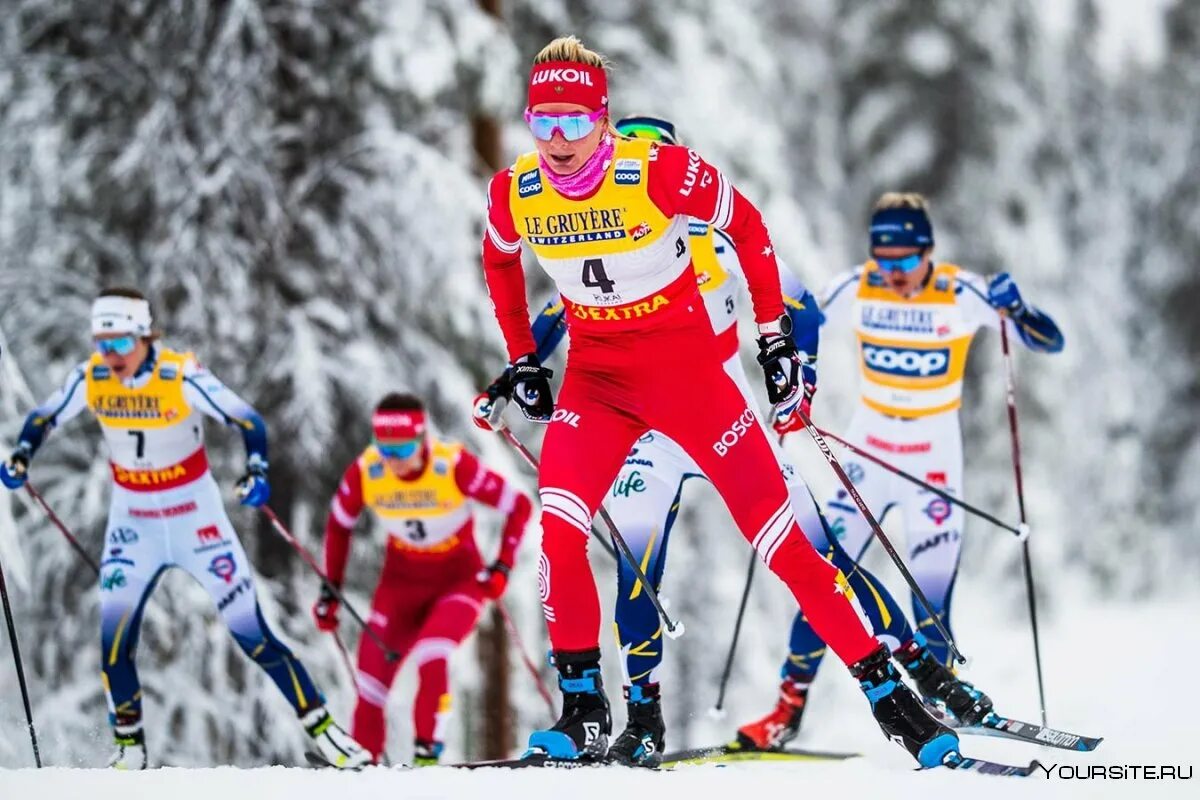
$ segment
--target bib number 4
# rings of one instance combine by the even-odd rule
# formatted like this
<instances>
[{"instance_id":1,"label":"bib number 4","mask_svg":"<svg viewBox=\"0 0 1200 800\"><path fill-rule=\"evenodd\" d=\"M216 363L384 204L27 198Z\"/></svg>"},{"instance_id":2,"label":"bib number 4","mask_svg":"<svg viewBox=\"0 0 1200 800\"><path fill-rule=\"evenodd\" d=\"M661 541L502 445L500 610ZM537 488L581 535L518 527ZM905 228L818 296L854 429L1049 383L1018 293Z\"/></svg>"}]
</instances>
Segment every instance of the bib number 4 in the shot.
<instances>
[{"instance_id":1,"label":"bib number 4","mask_svg":"<svg viewBox=\"0 0 1200 800\"><path fill-rule=\"evenodd\" d=\"M612 294L615 289L615 282L608 277L602 260L597 258L584 260L582 267L581 281L584 286L598 290L604 294Z\"/></svg>"}]
</instances>

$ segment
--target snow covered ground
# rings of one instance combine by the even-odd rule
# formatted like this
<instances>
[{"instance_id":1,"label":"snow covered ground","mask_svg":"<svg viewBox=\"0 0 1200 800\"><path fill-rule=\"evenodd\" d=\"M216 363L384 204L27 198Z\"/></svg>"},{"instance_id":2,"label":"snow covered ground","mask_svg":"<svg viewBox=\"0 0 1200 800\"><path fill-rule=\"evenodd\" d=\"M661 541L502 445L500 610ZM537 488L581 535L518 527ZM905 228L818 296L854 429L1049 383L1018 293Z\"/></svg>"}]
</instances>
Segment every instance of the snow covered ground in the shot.
<instances>
[{"instance_id":1,"label":"snow covered ground","mask_svg":"<svg viewBox=\"0 0 1200 800\"><path fill-rule=\"evenodd\" d=\"M159 800L199 800L277 797L291 800L373 798L592 798L617 799L632 795L698 798L827 796L860 797L970 796L971 800L1012 796L1015 791L1039 797L1196 797L1199 784L1193 780L1087 780L1039 775L1025 780L958 774L943 770L917 774L901 750L883 740L866 714L853 684L833 669L823 672L800 745L817 749L861 751L865 757L838 763L748 764L685 767L663 774L615 768L576 771L538 770L372 769L359 774L284 768L187 770L160 769L141 774L61 769L0 771L0 798L155 798ZM1017 763L1036 757L1048 766L1073 767L1139 765L1174 765L1195 771L1199 761L1200 698L1185 678L1200 653L1200 629L1195 623L1198 602L1189 598L1130 606L1096 604L1054 617L1071 623L1050 624L1043 630L1051 725L1107 738L1094 754L1079 754L978 737L964 737L964 750L978 756ZM1015 716L1036 720L1036 693L1028 664L1030 648L1026 629L1000 622L1000 611L978 602L959 610L980 623L962 645L974 659L969 674ZM23 735L10 728L5 737Z\"/></svg>"}]
</instances>

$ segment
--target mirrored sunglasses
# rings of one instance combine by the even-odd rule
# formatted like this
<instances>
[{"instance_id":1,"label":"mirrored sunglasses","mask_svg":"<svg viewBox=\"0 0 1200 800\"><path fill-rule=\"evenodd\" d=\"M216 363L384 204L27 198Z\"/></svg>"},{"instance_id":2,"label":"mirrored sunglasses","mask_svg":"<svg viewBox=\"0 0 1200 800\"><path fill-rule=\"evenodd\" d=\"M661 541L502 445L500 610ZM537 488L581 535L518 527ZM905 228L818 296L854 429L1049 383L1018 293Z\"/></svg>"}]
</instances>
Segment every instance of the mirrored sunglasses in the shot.
<instances>
[{"instance_id":1,"label":"mirrored sunglasses","mask_svg":"<svg viewBox=\"0 0 1200 800\"><path fill-rule=\"evenodd\" d=\"M536 113L526 110L525 119L535 137L543 141L550 141L557 130L568 141L576 141L585 137L595 129L597 122L606 114L606 109L602 108L590 113L548 114Z\"/></svg>"},{"instance_id":2,"label":"mirrored sunglasses","mask_svg":"<svg viewBox=\"0 0 1200 800\"><path fill-rule=\"evenodd\" d=\"M127 335L116 338L100 339L95 340L96 351L102 355L113 354L124 356L131 354L135 349L137 345L137 337L130 335Z\"/></svg>"}]
</instances>

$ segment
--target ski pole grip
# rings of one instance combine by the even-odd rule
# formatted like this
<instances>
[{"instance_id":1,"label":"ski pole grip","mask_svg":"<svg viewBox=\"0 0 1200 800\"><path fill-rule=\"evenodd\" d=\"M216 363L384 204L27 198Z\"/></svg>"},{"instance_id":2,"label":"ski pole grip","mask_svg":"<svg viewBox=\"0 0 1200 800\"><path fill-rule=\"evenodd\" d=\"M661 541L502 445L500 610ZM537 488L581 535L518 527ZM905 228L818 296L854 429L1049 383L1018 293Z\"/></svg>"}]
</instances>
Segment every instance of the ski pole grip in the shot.
<instances>
[{"instance_id":1,"label":"ski pole grip","mask_svg":"<svg viewBox=\"0 0 1200 800\"><path fill-rule=\"evenodd\" d=\"M1031 531L1030 526L1026 523L1022 522L1017 525L1017 537L1019 541L1024 542L1028 541Z\"/></svg>"}]
</instances>

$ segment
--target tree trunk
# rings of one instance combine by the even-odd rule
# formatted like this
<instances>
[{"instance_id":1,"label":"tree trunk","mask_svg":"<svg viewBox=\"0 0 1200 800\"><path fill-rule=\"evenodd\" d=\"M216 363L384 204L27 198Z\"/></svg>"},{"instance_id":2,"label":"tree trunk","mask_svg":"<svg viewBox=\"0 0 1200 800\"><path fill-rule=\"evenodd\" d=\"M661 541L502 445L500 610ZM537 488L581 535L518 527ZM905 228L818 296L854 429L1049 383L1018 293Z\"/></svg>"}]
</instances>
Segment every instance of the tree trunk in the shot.
<instances>
[{"instance_id":1,"label":"tree trunk","mask_svg":"<svg viewBox=\"0 0 1200 800\"><path fill-rule=\"evenodd\" d=\"M483 759L508 758L514 746L512 701L510 689L510 673L509 642L502 617L497 608L493 605L482 621L479 629L478 655L483 676L481 726ZM499 123L494 117L480 114L472 118L472 136L473 144L482 164L493 173L501 168L501 132ZM480 8L497 19L501 16L500 0L479 0Z\"/></svg>"}]
</instances>

